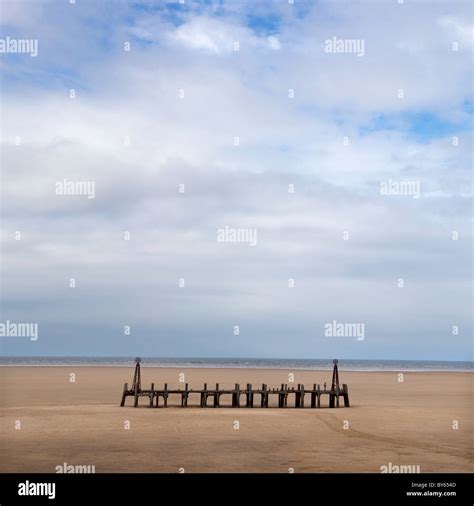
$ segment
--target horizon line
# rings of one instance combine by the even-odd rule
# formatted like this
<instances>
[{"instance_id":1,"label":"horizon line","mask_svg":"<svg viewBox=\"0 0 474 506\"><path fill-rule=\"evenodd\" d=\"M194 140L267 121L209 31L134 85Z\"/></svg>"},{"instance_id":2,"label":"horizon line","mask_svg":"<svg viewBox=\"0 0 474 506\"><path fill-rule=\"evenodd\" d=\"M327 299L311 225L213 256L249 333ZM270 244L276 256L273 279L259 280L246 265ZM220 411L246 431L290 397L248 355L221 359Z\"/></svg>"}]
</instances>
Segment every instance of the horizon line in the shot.
<instances>
[{"instance_id":1,"label":"horizon line","mask_svg":"<svg viewBox=\"0 0 474 506\"><path fill-rule=\"evenodd\" d=\"M474 359L452 360L430 359L412 359L400 358L396 359L374 358L341 358L337 357L333 358L324 357L320 358L310 357L303 358L287 357L235 357L217 356L213 357L207 356L166 356L140 355L141 358L150 359L170 359L177 360L181 359L202 360L291 360L299 361L310 360L326 360L331 363L334 360L357 360L376 361L395 362L400 361L423 362L463 362L474 363ZM1 355L0 359L5 358L68 358L114 358L134 360L138 355Z\"/></svg>"}]
</instances>

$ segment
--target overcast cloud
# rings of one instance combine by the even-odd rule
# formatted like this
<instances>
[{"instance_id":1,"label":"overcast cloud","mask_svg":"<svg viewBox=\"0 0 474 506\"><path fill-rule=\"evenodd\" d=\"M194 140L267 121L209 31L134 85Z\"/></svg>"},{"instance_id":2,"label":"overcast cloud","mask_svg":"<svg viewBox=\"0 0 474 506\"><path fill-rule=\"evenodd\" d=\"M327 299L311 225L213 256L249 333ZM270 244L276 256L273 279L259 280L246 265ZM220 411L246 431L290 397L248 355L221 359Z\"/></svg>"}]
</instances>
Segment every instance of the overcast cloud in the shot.
<instances>
[{"instance_id":1,"label":"overcast cloud","mask_svg":"<svg viewBox=\"0 0 474 506\"><path fill-rule=\"evenodd\" d=\"M356 2L302 1L130 2L12 2L1 2L1 38L38 39L38 55L0 53L2 80L1 145L2 165L2 321L39 323L39 339L0 337L3 354L279 357L297 358L472 359L472 85L473 17L471 1ZM364 322L365 339L325 336L326 322ZM257 230L258 244L218 242L218 230L226 227ZM56 194L56 182L65 180L94 182L95 196ZM363 54L325 52L325 41L332 38L363 41ZM419 183L419 195L382 195L382 181Z\"/></svg>"}]
</instances>

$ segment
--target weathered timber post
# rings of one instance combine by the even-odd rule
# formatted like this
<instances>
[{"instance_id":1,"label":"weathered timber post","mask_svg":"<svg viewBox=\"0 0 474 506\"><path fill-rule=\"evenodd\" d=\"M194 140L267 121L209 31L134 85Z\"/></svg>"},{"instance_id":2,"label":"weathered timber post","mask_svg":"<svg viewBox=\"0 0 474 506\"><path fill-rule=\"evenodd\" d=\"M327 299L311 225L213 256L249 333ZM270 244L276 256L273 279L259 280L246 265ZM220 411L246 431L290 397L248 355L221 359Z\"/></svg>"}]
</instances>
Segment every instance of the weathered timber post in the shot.
<instances>
[{"instance_id":1,"label":"weathered timber post","mask_svg":"<svg viewBox=\"0 0 474 506\"><path fill-rule=\"evenodd\" d=\"M188 398L189 394L188 389L188 383L185 384L185 389L182 394L181 405L184 407L186 407L188 403Z\"/></svg>"},{"instance_id":2,"label":"weathered timber post","mask_svg":"<svg viewBox=\"0 0 474 506\"><path fill-rule=\"evenodd\" d=\"M247 384L246 395L246 407L253 407L254 397L253 391L252 390L252 386L251 384Z\"/></svg>"},{"instance_id":3,"label":"weathered timber post","mask_svg":"<svg viewBox=\"0 0 474 506\"><path fill-rule=\"evenodd\" d=\"M295 393L295 408L299 407L300 403L300 385L299 383Z\"/></svg>"},{"instance_id":4,"label":"weathered timber post","mask_svg":"<svg viewBox=\"0 0 474 506\"><path fill-rule=\"evenodd\" d=\"M139 400L138 393L138 388L136 384L134 392L134 407L137 407L138 405L138 398Z\"/></svg>"},{"instance_id":5,"label":"weathered timber post","mask_svg":"<svg viewBox=\"0 0 474 506\"><path fill-rule=\"evenodd\" d=\"M311 393L311 408L315 408L316 406L316 384L313 384L313 389Z\"/></svg>"},{"instance_id":6,"label":"weathered timber post","mask_svg":"<svg viewBox=\"0 0 474 506\"><path fill-rule=\"evenodd\" d=\"M214 401L213 406L214 408L219 407L219 396L220 398L219 389L219 383L216 383L216 389L214 395Z\"/></svg>"},{"instance_id":7,"label":"weathered timber post","mask_svg":"<svg viewBox=\"0 0 474 506\"><path fill-rule=\"evenodd\" d=\"M335 402L334 396L335 398L334 394L330 393L329 396L329 406L330 408L334 408L335 403L334 400Z\"/></svg>"},{"instance_id":8,"label":"weathered timber post","mask_svg":"<svg viewBox=\"0 0 474 506\"><path fill-rule=\"evenodd\" d=\"M350 407L348 391L348 387L347 384L343 384L343 388L344 396L343 394L344 402L344 406L346 407Z\"/></svg>"},{"instance_id":9,"label":"weathered timber post","mask_svg":"<svg viewBox=\"0 0 474 506\"><path fill-rule=\"evenodd\" d=\"M120 406L123 407L125 404L126 397L127 395L128 387L128 383L125 383L124 386L121 402Z\"/></svg>"},{"instance_id":10,"label":"weathered timber post","mask_svg":"<svg viewBox=\"0 0 474 506\"><path fill-rule=\"evenodd\" d=\"M168 385L166 382L164 385L164 394L163 392L164 405L165 409L167 407L168 397Z\"/></svg>"},{"instance_id":11,"label":"weathered timber post","mask_svg":"<svg viewBox=\"0 0 474 506\"><path fill-rule=\"evenodd\" d=\"M132 389L133 391L138 390L139 393L141 390L141 376L140 365L141 359L140 357L136 357L135 361L136 363L132 385Z\"/></svg>"},{"instance_id":12,"label":"weathered timber post","mask_svg":"<svg viewBox=\"0 0 474 506\"><path fill-rule=\"evenodd\" d=\"M321 403L320 399L321 393L320 385L318 383L317 388L317 407L319 408L321 407Z\"/></svg>"},{"instance_id":13,"label":"weathered timber post","mask_svg":"<svg viewBox=\"0 0 474 506\"><path fill-rule=\"evenodd\" d=\"M304 408L304 397L305 393L304 390L304 386L302 383L301 386L299 400L299 406L297 407Z\"/></svg>"},{"instance_id":14,"label":"weathered timber post","mask_svg":"<svg viewBox=\"0 0 474 506\"><path fill-rule=\"evenodd\" d=\"M238 384L236 384L236 407L240 408L240 385Z\"/></svg>"},{"instance_id":15,"label":"weathered timber post","mask_svg":"<svg viewBox=\"0 0 474 506\"><path fill-rule=\"evenodd\" d=\"M337 406L339 401L338 394L340 389L339 385L338 366L337 367L338 361L339 360L335 359L333 360L334 368L333 366L333 371L330 395L330 400L329 404L330 408L334 408L337 403Z\"/></svg>"},{"instance_id":16,"label":"weathered timber post","mask_svg":"<svg viewBox=\"0 0 474 506\"><path fill-rule=\"evenodd\" d=\"M232 407L236 407L237 405L237 396L236 392L237 384L234 385L234 390L232 392Z\"/></svg>"},{"instance_id":17,"label":"weathered timber post","mask_svg":"<svg viewBox=\"0 0 474 506\"><path fill-rule=\"evenodd\" d=\"M281 384L280 390L278 394L278 406L279 408L283 407L283 403L284 395L283 391L284 389L284 384Z\"/></svg>"},{"instance_id":18,"label":"weathered timber post","mask_svg":"<svg viewBox=\"0 0 474 506\"><path fill-rule=\"evenodd\" d=\"M201 407L207 407L207 382L206 384L205 382L203 391L201 394Z\"/></svg>"},{"instance_id":19,"label":"weathered timber post","mask_svg":"<svg viewBox=\"0 0 474 506\"><path fill-rule=\"evenodd\" d=\"M268 407L268 399L267 386L266 384L262 384L261 403L261 407Z\"/></svg>"},{"instance_id":20,"label":"weathered timber post","mask_svg":"<svg viewBox=\"0 0 474 506\"><path fill-rule=\"evenodd\" d=\"M153 407L154 395L154 383L151 383L151 390L149 396L149 406L150 408Z\"/></svg>"},{"instance_id":21,"label":"weathered timber post","mask_svg":"<svg viewBox=\"0 0 474 506\"><path fill-rule=\"evenodd\" d=\"M331 387L331 391L340 390L339 382L338 369L338 360L334 358L333 362L334 366L333 371L332 382Z\"/></svg>"},{"instance_id":22,"label":"weathered timber post","mask_svg":"<svg viewBox=\"0 0 474 506\"><path fill-rule=\"evenodd\" d=\"M134 407L138 407L138 395L141 391L141 378L140 365L141 359L142 358L138 357L135 360L136 364L135 368L133 381L132 385L132 389L134 392Z\"/></svg>"}]
</instances>

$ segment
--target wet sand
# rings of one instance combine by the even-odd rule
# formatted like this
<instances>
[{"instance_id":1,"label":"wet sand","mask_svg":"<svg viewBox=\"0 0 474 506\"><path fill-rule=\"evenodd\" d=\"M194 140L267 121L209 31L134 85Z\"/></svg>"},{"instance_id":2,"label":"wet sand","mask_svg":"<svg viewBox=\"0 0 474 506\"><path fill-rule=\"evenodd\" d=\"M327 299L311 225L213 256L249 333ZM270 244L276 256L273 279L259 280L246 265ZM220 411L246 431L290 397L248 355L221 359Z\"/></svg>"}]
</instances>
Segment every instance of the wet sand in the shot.
<instances>
[{"instance_id":1,"label":"wet sand","mask_svg":"<svg viewBox=\"0 0 474 506\"><path fill-rule=\"evenodd\" d=\"M119 407L124 382L131 384L134 368L96 367L0 367L0 472L55 472L59 464L95 466L96 472L292 472L381 472L381 466L419 466L420 472L474 472L472 447L473 433L472 373L450 372L407 372L400 383L397 372L340 372L341 382L349 385L351 407L335 409L225 408L173 407L180 402L177 397L169 399L171 406L165 409L147 409L144 397L138 410L131 407L132 399L128 397L126 408ZM182 372L191 388L202 388L203 383L220 383L221 387L233 387L233 383L276 386L288 382L288 373L294 373L294 384L331 383L331 371L232 369L150 368L142 367L142 388L149 388L152 380L159 389L165 381L171 388L184 388L178 377ZM190 404L198 405L199 399L190 397ZM70 382L71 374L75 374L75 382Z\"/></svg>"}]
</instances>

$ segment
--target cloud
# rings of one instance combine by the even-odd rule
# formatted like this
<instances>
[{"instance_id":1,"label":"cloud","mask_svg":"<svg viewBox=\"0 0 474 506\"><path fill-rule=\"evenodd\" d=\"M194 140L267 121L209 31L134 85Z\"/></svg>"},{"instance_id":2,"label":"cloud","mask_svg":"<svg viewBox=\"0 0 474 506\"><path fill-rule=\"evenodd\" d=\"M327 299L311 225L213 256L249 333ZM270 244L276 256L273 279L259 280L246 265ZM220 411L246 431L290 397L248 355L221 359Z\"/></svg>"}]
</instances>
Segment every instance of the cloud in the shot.
<instances>
[{"instance_id":1,"label":"cloud","mask_svg":"<svg viewBox=\"0 0 474 506\"><path fill-rule=\"evenodd\" d=\"M446 32L453 36L453 42L459 42L459 50L464 51L472 51L474 44L474 24L465 22L454 16L441 16L438 20L438 22L442 27L446 29Z\"/></svg>"},{"instance_id":2,"label":"cloud","mask_svg":"<svg viewBox=\"0 0 474 506\"><path fill-rule=\"evenodd\" d=\"M261 49L279 50L281 46L278 38L272 35L268 36L256 36L249 30L243 27L234 25L206 17L196 17L189 22L176 27L168 36L170 40L191 49L202 50L216 54L229 53L240 49L240 46Z\"/></svg>"}]
</instances>

